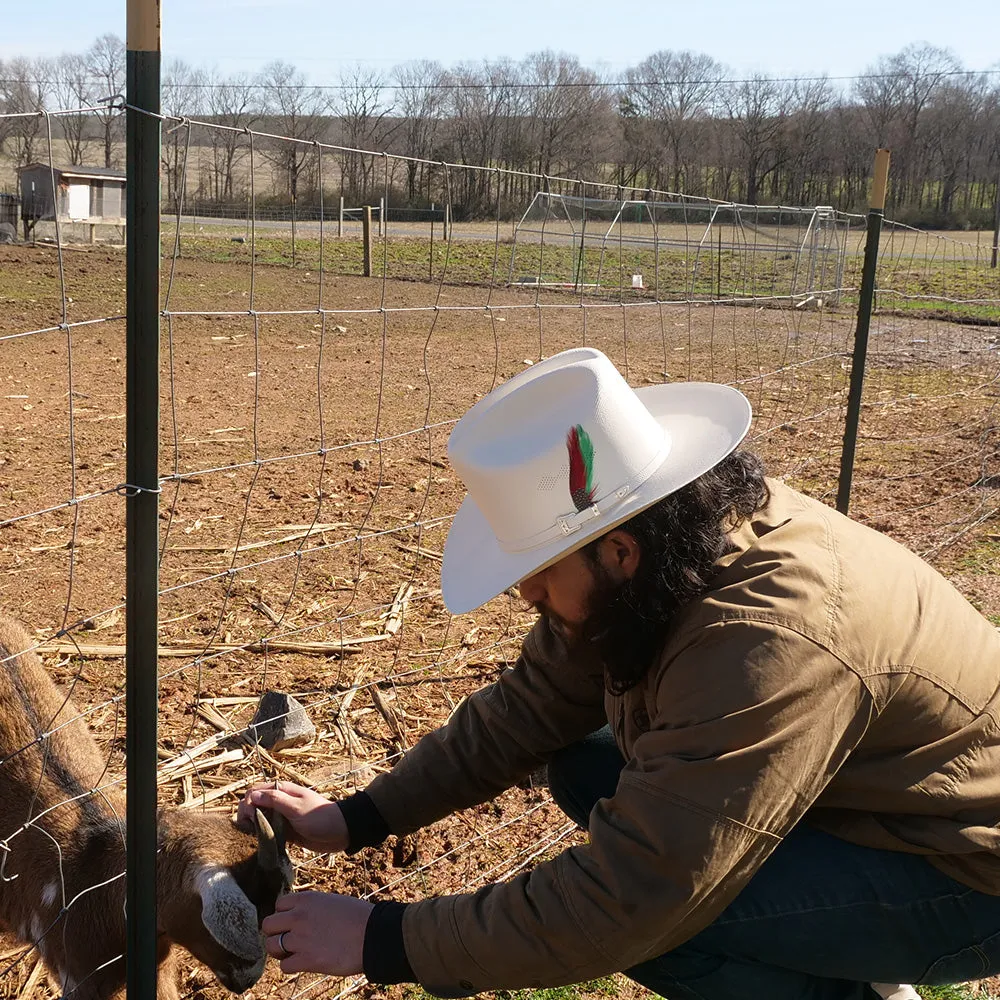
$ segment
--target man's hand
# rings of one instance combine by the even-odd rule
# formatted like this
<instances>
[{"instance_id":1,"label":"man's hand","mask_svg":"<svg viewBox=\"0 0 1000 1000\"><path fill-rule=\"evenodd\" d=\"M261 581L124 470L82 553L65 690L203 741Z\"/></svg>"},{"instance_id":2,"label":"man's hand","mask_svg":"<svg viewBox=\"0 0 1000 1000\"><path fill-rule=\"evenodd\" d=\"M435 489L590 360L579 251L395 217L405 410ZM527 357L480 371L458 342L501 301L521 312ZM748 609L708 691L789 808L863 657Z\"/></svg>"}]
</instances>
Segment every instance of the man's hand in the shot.
<instances>
[{"instance_id":1,"label":"man's hand","mask_svg":"<svg viewBox=\"0 0 1000 1000\"><path fill-rule=\"evenodd\" d=\"M255 808L270 808L281 814L287 822L288 840L314 851L331 853L345 851L348 846L348 830L339 806L322 795L303 786L286 781L255 784L247 793L238 807L237 824L247 829L252 828Z\"/></svg>"},{"instance_id":2,"label":"man's hand","mask_svg":"<svg viewBox=\"0 0 1000 1000\"><path fill-rule=\"evenodd\" d=\"M310 891L303 891L282 896L277 899L275 912L263 921L262 929L266 936L267 952L280 960L281 973L313 972L341 977L362 973L365 927L374 904L354 897Z\"/></svg>"}]
</instances>

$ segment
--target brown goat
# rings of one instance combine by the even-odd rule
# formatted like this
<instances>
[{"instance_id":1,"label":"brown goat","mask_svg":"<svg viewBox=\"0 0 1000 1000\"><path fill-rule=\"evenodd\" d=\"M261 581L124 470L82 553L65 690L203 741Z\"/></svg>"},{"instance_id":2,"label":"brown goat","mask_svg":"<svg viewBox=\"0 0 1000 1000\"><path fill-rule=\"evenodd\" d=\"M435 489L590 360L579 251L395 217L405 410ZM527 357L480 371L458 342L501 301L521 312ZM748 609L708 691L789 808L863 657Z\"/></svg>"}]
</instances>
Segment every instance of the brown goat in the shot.
<instances>
[{"instance_id":1,"label":"brown goat","mask_svg":"<svg viewBox=\"0 0 1000 1000\"><path fill-rule=\"evenodd\" d=\"M71 701L58 690L30 648L31 641L19 624L0 618L0 927L37 947L51 975L61 984L64 1000L105 1000L123 990L125 975L125 796L111 780L96 743ZM277 897L291 887L292 873L278 819L259 816L257 835L241 831L225 816L175 809L160 809L157 876L158 1000L174 1000L178 994L172 946L178 944L204 963L227 989L240 993L256 983L267 959L259 925L273 911Z\"/></svg>"}]
</instances>

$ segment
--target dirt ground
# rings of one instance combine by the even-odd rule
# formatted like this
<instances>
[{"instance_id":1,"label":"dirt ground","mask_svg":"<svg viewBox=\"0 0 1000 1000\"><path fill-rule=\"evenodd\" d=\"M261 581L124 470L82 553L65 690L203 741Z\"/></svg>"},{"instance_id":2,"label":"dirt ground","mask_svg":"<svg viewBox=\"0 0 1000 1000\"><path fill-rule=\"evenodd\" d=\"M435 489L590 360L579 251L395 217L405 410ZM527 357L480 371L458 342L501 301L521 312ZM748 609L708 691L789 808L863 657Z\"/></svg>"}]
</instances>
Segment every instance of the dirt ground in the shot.
<instances>
[{"instance_id":1,"label":"dirt ground","mask_svg":"<svg viewBox=\"0 0 1000 1000\"><path fill-rule=\"evenodd\" d=\"M605 350L637 386L676 377L737 383L756 407L752 443L775 473L831 503L835 496L854 318L834 312L683 304L616 305L536 290L393 282L272 267L246 268L181 259L164 267L160 410L161 634L160 737L163 805L231 810L247 782L285 776L336 794L361 786L451 713L458 702L512 663L533 615L507 594L471 616L448 616L437 579L448 520L464 495L446 463L446 440L453 421L491 387L541 357L584 342ZM123 773L124 592L125 432L124 253L101 247L64 252L65 323L59 259L51 247L0 247L0 610L17 615L38 639L54 676L70 683L116 773ZM931 557L979 607L1000 624L996 553L998 355L994 330L886 315L874 323L851 512ZM296 851L299 885L407 899L473 887L508 876L578 837L539 785L530 783L405 841L336 861ZM303 702L318 731L313 744L267 757L245 750L220 759L216 738L246 726L261 692L288 690ZM0 938L0 997L20 996L36 957ZM249 997L336 995L347 983L285 982L271 966ZM213 1000L226 995L205 968L188 963L182 995ZM204 769L184 771L182 750ZM47 995L43 978L32 995Z\"/></svg>"}]
</instances>

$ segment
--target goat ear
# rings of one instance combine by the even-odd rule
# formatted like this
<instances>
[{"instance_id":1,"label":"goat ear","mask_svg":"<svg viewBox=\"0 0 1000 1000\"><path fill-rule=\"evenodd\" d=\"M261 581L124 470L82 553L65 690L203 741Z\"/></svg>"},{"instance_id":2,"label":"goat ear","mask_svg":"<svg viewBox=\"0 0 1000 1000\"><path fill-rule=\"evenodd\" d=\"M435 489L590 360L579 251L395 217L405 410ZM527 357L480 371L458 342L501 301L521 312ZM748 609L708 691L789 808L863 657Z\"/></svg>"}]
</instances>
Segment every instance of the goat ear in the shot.
<instances>
[{"instance_id":1,"label":"goat ear","mask_svg":"<svg viewBox=\"0 0 1000 1000\"><path fill-rule=\"evenodd\" d=\"M258 837L258 862L262 870L269 871L277 871L282 869L282 861L286 857L284 819L281 814L273 810L265 810L255 809Z\"/></svg>"},{"instance_id":2,"label":"goat ear","mask_svg":"<svg viewBox=\"0 0 1000 1000\"><path fill-rule=\"evenodd\" d=\"M209 866L201 870L196 879L196 884L202 903L202 921L214 940L229 952L248 961L258 961L263 955L256 907L241 889L230 871L225 868Z\"/></svg>"}]
</instances>

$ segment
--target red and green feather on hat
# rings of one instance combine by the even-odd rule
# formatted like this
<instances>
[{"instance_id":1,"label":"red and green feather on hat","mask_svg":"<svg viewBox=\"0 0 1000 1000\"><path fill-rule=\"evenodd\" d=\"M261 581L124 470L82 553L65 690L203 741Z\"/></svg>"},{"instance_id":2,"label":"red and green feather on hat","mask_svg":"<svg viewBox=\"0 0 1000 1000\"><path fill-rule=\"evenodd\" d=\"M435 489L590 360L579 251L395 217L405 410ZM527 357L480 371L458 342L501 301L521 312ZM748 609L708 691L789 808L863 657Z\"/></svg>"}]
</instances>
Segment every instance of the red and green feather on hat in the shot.
<instances>
[{"instance_id":1,"label":"red and green feather on hat","mask_svg":"<svg viewBox=\"0 0 1000 1000\"><path fill-rule=\"evenodd\" d=\"M597 486L593 482L593 446L589 436L580 424L571 428L567 436L567 447L569 455L569 488L576 510L581 511L593 505Z\"/></svg>"}]
</instances>

